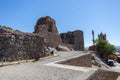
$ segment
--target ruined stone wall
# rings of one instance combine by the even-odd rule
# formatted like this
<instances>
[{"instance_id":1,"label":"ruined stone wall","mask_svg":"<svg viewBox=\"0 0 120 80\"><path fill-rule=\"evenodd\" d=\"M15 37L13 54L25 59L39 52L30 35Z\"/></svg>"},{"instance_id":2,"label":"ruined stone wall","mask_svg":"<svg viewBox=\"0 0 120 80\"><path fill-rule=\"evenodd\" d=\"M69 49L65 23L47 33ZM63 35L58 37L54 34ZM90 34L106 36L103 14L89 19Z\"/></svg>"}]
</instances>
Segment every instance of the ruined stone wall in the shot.
<instances>
[{"instance_id":1,"label":"ruined stone wall","mask_svg":"<svg viewBox=\"0 0 120 80\"><path fill-rule=\"evenodd\" d=\"M86 54L88 55L79 56L81 57L74 58L64 61L58 62L61 64L71 65L85 67L92 67L91 58L91 54Z\"/></svg>"},{"instance_id":2,"label":"ruined stone wall","mask_svg":"<svg viewBox=\"0 0 120 80\"><path fill-rule=\"evenodd\" d=\"M35 29L33 33L25 33L18 30L14 30L8 27L2 26L0 26L0 61L13 61L26 59L31 58L29 59L36 57L36 55L42 57L51 52L53 51L49 49L55 48L59 45L63 43L62 42L60 36L59 36L55 21L51 17L47 16L45 17L41 17L43 18L38 19L37 23L35 25Z\"/></svg>"},{"instance_id":3,"label":"ruined stone wall","mask_svg":"<svg viewBox=\"0 0 120 80\"><path fill-rule=\"evenodd\" d=\"M60 37L58 33L58 30L57 29L55 20L48 16L44 17L43 17L39 19L38 18L37 24L36 22L34 33L35 33L45 38L46 45L52 47L56 47L61 44L62 44L61 38Z\"/></svg>"},{"instance_id":4,"label":"ruined stone wall","mask_svg":"<svg viewBox=\"0 0 120 80\"><path fill-rule=\"evenodd\" d=\"M63 45L62 40L66 40L67 41L63 43L72 46L70 47L76 50L84 50L84 46L83 33L82 31L77 31L71 32L71 33L69 36L67 35L66 34L64 35L69 37L65 38L64 36L61 41L61 37L63 36L60 37L57 29L55 20L48 16L44 17L41 17L43 18L38 19L37 23L35 25L35 29L33 33L25 33L18 30L14 30L8 27L2 26L0 26L0 60L9 61L15 61L21 59L21 60L29 58L34 58L36 54L37 55L43 56L45 55L45 51L49 52L49 51L53 52L49 49L54 48L58 48L59 45Z\"/></svg>"},{"instance_id":5,"label":"ruined stone wall","mask_svg":"<svg viewBox=\"0 0 120 80\"><path fill-rule=\"evenodd\" d=\"M66 33L62 33L60 34L62 41L64 44L65 45L69 47L69 48L73 48L75 50L84 50L84 41L83 32L79 30L77 30L75 31Z\"/></svg>"},{"instance_id":6,"label":"ruined stone wall","mask_svg":"<svg viewBox=\"0 0 120 80\"><path fill-rule=\"evenodd\" d=\"M0 61L14 61L27 59L31 59L35 57L36 55L40 55L41 57L45 55L44 54L42 51L44 51L44 39L42 38L38 35L30 33L25 33L18 31L13 30L7 27L0 27Z\"/></svg>"},{"instance_id":7,"label":"ruined stone wall","mask_svg":"<svg viewBox=\"0 0 120 80\"><path fill-rule=\"evenodd\" d=\"M120 73L115 72L111 71L103 70L99 69L99 70L95 72L92 76L91 76L86 80L117 80L118 76L120 76Z\"/></svg>"}]
</instances>

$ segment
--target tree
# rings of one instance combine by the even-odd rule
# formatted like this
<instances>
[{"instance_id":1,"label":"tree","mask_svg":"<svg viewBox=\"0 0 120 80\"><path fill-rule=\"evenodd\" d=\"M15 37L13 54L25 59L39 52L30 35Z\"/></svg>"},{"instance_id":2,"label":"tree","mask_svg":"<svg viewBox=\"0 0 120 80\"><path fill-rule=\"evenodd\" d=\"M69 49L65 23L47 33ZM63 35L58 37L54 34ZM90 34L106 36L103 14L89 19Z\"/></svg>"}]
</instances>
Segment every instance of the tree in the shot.
<instances>
[{"instance_id":1,"label":"tree","mask_svg":"<svg viewBox=\"0 0 120 80\"><path fill-rule=\"evenodd\" d=\"M110 43L109 44L107 40L97 40L96 46L98 54L100 55L100 57L106 60L107 60L106 57L107 59L109 55L113 54L116 50L116 49L113 44L112 46Z\"/></svg>"},{"instance_id":2,"label":"tree","mask_svg":"<svg viewBox=\"0 0 120 80\"><path fill-rule=\"evenodd\" d=\"M110 44L109 42L107 45L106 55L110 56L108 55L115 53L116 51L116 50L115 46Z\"/></svg>"}]
</instances>

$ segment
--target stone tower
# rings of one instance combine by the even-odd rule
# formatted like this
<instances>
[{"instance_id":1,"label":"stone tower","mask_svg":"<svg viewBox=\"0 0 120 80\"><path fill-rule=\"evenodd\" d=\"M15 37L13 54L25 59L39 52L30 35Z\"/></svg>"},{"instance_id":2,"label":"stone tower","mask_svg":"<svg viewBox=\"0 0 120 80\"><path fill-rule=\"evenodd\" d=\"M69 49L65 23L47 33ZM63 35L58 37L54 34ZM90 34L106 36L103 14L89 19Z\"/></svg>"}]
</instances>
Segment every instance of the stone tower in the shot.
<instances>
[{"instance_id":1,"label":"stone tower","mask_svg":"<svg viewBox=\"0 0 120 80\"><path fill-rule=\"evenodd\" d=\"M46 45L51 47L55 47L54 48L58 46L59 44L63 44L62 43L60 36L59 36L55 21L55 20L48 16L44 17L43 17L39 19L38 20L35 26L35 29L33 33L37 34L44 38L45 40Z\"/></svg>"},{"instance_id":2,"label":"stone tower","mask_svg":"<svg viewBox=\"0 0 120 80\"><path fill-rule=\"evenodd\" d=\"M62 33L60 34L62 41L64 45L70 48L73 48L75 50L84 50L84 42L83 31L77 30L72 32Z\"/></svg>"},{"instance_id":3,"label":"stone tower","mask_svg":"<svg viewBox=\"0 0 120 80\"><path fill-rule=\"evenodd\" d=\"M106 34L103 34L102 31L99 35L98 33L98 39L101 40L106 40Z\"/></svg>"}]
</instances>

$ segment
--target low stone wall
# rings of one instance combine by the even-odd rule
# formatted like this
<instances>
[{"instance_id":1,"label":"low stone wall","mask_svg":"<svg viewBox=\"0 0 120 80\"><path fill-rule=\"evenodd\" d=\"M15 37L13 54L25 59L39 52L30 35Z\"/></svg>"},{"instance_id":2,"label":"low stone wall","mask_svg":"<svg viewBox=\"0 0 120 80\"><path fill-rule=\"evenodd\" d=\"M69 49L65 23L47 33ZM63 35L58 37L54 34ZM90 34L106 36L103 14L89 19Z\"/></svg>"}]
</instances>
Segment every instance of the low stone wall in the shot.
<instances>
[{"instance_id":1,"label":"low stone wall","mask_svg":"<svg viewBox=\"0 0 120 80\"><path fill-rule=\"evenodd\" d=\"M115 72L111 71L103 70L99 69L99 70L95 72L92 76L91 76L86 80L117 80L118 76L120 76L120 73Z\"/></svg>"},{"instance_id":2,"label":"low stone wall","mask_svg":"<svg viewBox=\"0 0 120 80\"><path fill-rule=\"evenodd\" d=\"M65 61L59 62L57 63L61 64L72 65L77 66L88 67L92 67L91 58L91 54L88 54L75 58L70 59Z\"/></svg>"},{"instance_id":3,"label":"low stone wall","mask_svg":"<svg viewBox=\"0 0 120 80\"><path fill-rule=\"evenodd\" d=\"M13 30L6 27L0 27L0 61L16 61L20 60L31 59L35 58L35 56L38 56L42 57L46 54L43 53L44 49L44 39L42 38L38 35L30 33L25 33L18 31Z\"/></svg>"}]
</instances>

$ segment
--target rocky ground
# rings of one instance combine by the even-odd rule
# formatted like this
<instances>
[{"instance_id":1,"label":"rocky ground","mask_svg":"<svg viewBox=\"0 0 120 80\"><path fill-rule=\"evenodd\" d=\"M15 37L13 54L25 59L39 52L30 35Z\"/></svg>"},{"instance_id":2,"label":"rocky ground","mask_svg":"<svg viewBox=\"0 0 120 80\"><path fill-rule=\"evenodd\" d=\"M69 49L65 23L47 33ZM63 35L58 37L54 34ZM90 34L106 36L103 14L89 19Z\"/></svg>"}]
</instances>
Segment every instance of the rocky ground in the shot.
<instances>
[{"instance_id":1,"label":"rocky ground","mask_svg":"<svg viewBox=\"0 0 120 80\"><path fill-rule=\"evenodd\" d=\"M111 69L112 70L119 72L120 72L120 63L116 62L115 61L115 66L112 66Z\"/></svg>"},{"instance_id":2,"label":"rocky ground","mask_svg":"<svg viewBox=\"0 0 120 80\"><path fill-rule=\"evenodd\" d=\"M96 71L97 71L97 69L95 66L94 68L88 67L81 67L69 65L65 65L56 63L57 62L73 58L81 56L88 54L90 53L81 52L77 51L71 51L73 52L69 51L71 52L58 52L58 54L53 57L47 57L49 58L42 59L36 62L31 62L23 63L7 66L0 67L0 80L85 80L90 76ZM119 70L120 72L120 69L119 69L115 67L113 68L115 69L111 68L111 70Z\"/></svg>"},{"instance_id":3,"label":"rocky ground","mask_svg":"<svg viewBox=\"0 0 120 80\"><path fill-rule=\"evenodd\" d=\"M81 67L70 66L59 64L53 64L57 61L58 61L71 58L74 57L81 56L86 54L88 53L78 52L60 52L58 56L52 58L44 59L46 60L41 60L36 62L32 62L22 63L16 65L6 66L0 68L0 79L3 80L85 80L86 78L87 77L94 73L94 72L96 69Z\"/></svg>"}]
</instances>

